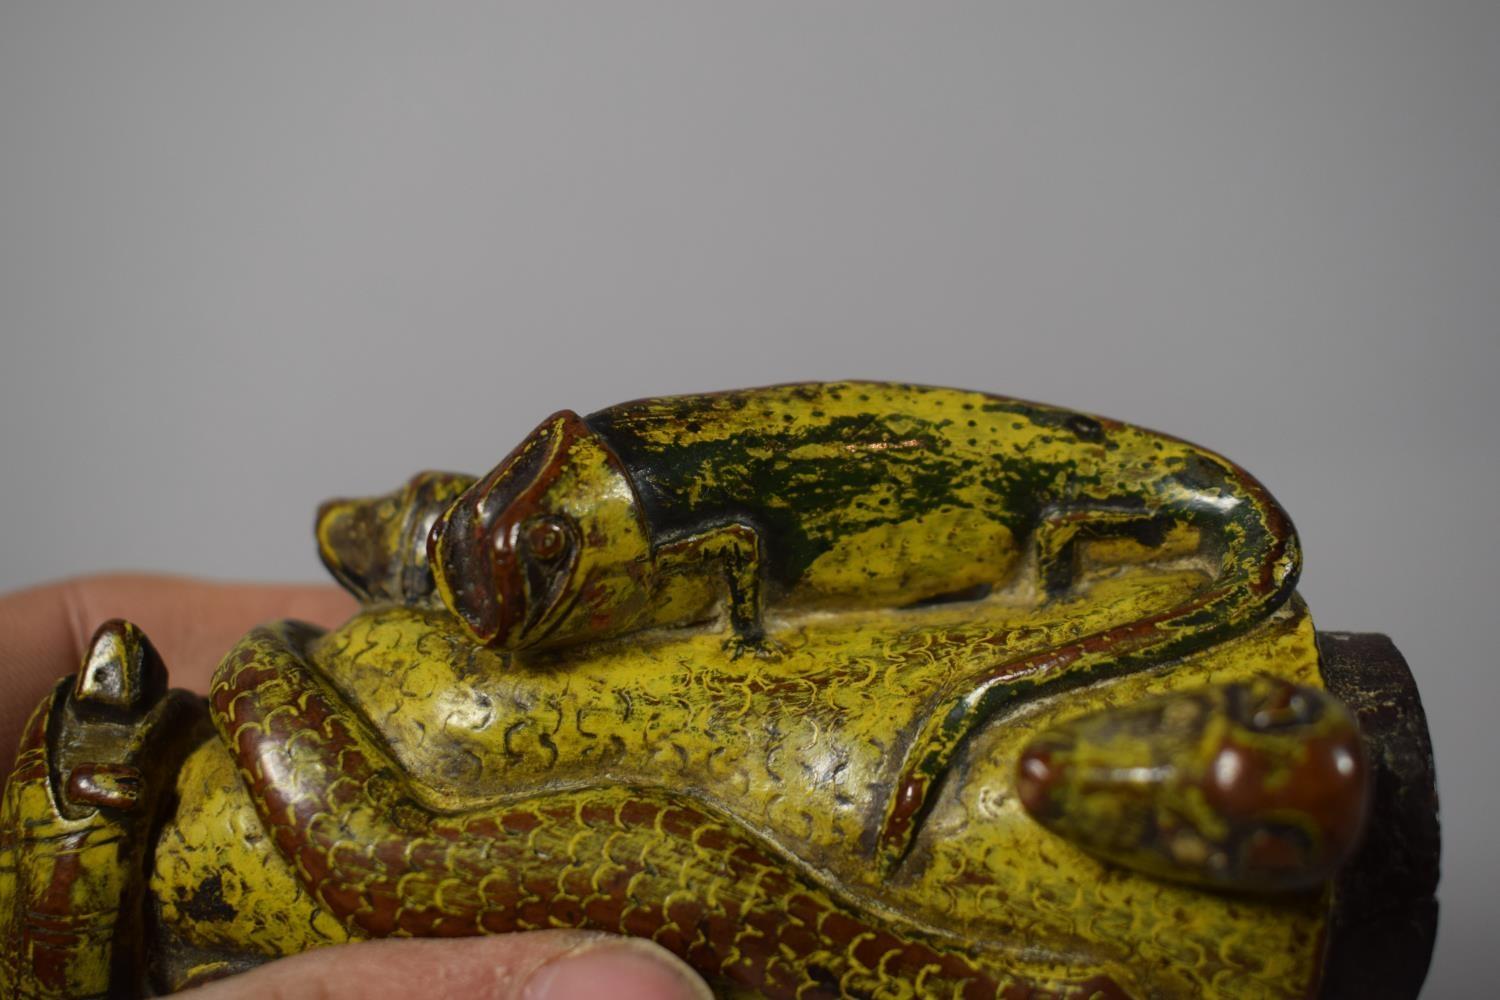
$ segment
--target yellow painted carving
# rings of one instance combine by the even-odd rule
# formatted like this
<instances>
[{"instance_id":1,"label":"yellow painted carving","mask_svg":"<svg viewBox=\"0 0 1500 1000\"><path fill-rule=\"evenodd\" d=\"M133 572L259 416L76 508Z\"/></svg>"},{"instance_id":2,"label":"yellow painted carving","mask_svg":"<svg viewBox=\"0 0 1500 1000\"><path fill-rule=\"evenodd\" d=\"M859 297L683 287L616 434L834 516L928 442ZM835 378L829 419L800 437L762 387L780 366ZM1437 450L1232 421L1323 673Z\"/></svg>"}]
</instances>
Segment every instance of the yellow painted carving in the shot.
<instances>
[{"instance_id":1,"label":"yellow painted carving","mask_svg":"<svg viewBox=\"0 0 1500 1000\"><path fill-rule=\"evenodd\" d=\"M498 913L514 927L591 925L586 903L624 899L654 936L686 953L704 925L672 914L699 908L734 924L728 970L764 945L765 925L724 915L767 914L812 942L757 959L785 996L842 990L889 998L951 993L974 968L994 983L1076 996L1102 980L1131 997L1303 996L1315 985L1328 901L1317 892L1258 897L1205 892L1105 864L1032 820L1018 800L1014 767L1029 736L1075 717L1152 695L1267 674L1319 687L1311 619L1289 590L1298 565L1297 540L1258 485L1209 452L1137 428L952 390L851 383L635 403L610 411L650 449L704 447L723 461L673 467L686 504L710 503L728 481L785 474L788 488L758 495L766 510L796 513L795 539L817 554L774 587L765 567L785 538L732 518L666 531L596 429L569 412L546 421L496 474L414 483L365 522L359 501L330 506L318 532L324 558L367 606L326 636L288 624L251 633L224 659L211 694L216 733L180 770L175 810L159 834L149 888L171 987L226 967L361 937L382 920L392 933L477 933ZM54 829L44 773L33 768L12 778L4 829ZM881 462L882 480L854 498L813 502L816 462ZM0 899L47 875L13 873L57 858L21 848L0 840ZM899 976L887 969L908 946L935 962ZM862 437L829 430L874 413L880 429ZM859 941L828 946L839 920L866 928ZM668 835L671 810L692 811L692 831ZM1011 462L1002 491L982 458ZM482 874L491 847L508 851L504 869ZM383 549L349 562L351 538ZM925 601L988 586L980 600ZM492 905L486 892L503 882L516 898ZM421 496L453 501L415 517ZM296 737L255 744L295 721ZM429 565L423 517L437 526ZM281 791L310 811L270 804ZM824 915L804 928L799 906ZM939 483L954 502L928 502ZM631 864L625 892L609 886ZM882 499L909 512L893 521Z\"/></svg>"},{"instance_id":2,"label":"yellow painted carving","mask_svg":"<svg viewBox=\"0 0 1500 1000\"><path fill-rule=\"evenodd\" d=\"M1293 996L1315 975L1327 901L1316 894L1264 899L1205 893L1105 865L1042 828L1025 814L1013 794L1014 762L1027 736L1056 721L1152 694L1272 672L1300 683L1319 684L1311 623L1296 603L1244 637L1182 663L1038 701L978 733L957 765L967 780L943 786L906 864L889 877L876 872L865 849L875 816L847 791L889 780L896 745L933 693L967 668L967 658L1000 636L1012 653L1174 602L1202 581L1196 571L1139 569L1101 574L1086 583L1086 599L1054 609L1001 594L975 605L914 609L897 616L805 616L777 621L790 649L780 660L725 659L715 631L655 633L634 644L599 647L560 671L550 653L512 660L473 648L432 613L390 608L363 614L315 644L310 662L377 727L417 805L438 814L478 814L498 803L537 800L537 791L639 785L710 804L804 862L815 880L898 933L904 928L970 943L985 960L1027 982L1063 984L1105 974L1133 996L1193 997L1232 990L1243 996ZM298 913L301 925L313 907L264 839L228 838L228 846L200 860L169 830L153 891L164 898L214 865L267 873L245 883L240 904ZM181 784L183 817L231 817L235 829L253 829L243 786L223 781L222 764L205 750ZM224 925L193 920L181 907L163 911L182 939L200 942L227 940ZM279 939L260 926L249 932L258 951L295 950L338 938L299 931ZM882 996L912 996L912 986L873 975L861 981ZM683 889L672 883L635 885L641 898L666 897Z\"/></svg>"}]
</instances>

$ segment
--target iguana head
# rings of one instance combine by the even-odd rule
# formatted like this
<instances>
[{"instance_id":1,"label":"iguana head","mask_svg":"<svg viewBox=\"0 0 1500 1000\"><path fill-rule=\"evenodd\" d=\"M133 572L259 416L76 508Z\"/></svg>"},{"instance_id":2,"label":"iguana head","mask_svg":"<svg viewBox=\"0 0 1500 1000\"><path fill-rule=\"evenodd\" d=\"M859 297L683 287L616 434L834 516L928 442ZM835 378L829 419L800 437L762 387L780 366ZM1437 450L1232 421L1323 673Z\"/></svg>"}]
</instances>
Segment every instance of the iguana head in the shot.
<instances>
[{"instance_id":1,"label":"iguana head","mask_svg":"<svg viewBox=\"0 0 1500 1000\"><path fill-rule=\"evenodd\" d=\"M650 557L647 536L636 498L618 459L575 412L563 411L548 418L493 470L464 492L434 524L428 539L429 553L440 597L478 643L513 649L567 643L611 632L637 609L643 597L639 576Z\"/></svg>"}]
</instances>

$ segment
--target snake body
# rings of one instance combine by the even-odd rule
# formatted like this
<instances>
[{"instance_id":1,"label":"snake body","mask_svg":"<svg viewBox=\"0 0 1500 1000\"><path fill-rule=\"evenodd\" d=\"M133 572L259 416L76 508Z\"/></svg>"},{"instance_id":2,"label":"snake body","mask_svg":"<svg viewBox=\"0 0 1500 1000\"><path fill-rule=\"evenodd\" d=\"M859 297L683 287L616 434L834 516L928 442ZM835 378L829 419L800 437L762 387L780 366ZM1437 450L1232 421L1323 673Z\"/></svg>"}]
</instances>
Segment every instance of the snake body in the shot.
<instances>
[{"instance_id":1,"label":"snake body","mask_svg":"<svg viewBox=\"0 0 1500 1000\"><path fill-rule=\"evenodd\" d=\"M1033 983L960 948L957 942L823 885L768 842L707 806L657 789L600 787L543 793L474 811L445 815L424 807L359 719L316 676L300 653L313 633L282 625L255 630L224 663L210 696L215 723L231 750L263 823L309 893L345 923L373 936L464 936L566 926L652 938L708 976L776 997L901 996L1112 998L1126 995L1102 976L1078 983Z\"/></svg>"}]
</instances>

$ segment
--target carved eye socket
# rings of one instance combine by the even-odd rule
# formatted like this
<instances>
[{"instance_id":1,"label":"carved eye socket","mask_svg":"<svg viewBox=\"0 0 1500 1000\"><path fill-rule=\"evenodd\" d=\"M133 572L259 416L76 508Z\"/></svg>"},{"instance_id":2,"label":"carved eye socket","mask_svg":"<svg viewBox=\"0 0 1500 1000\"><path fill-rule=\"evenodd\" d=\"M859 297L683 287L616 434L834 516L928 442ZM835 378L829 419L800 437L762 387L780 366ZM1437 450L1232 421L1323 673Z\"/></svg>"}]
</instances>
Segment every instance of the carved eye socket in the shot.
<instances>
[{"instance_id":1,"label":"carved eye socket","mask_svg":"<svg viewBox=\"0 0 1500 1000\"><path fill-rule=\"evenodd\" d=\"M560 520L553 518L541 518L528 526L525 533L526 546L530 554L540 559L552 559L562 554L567 541L567 532Z\"/></svg>"}]
</instances>

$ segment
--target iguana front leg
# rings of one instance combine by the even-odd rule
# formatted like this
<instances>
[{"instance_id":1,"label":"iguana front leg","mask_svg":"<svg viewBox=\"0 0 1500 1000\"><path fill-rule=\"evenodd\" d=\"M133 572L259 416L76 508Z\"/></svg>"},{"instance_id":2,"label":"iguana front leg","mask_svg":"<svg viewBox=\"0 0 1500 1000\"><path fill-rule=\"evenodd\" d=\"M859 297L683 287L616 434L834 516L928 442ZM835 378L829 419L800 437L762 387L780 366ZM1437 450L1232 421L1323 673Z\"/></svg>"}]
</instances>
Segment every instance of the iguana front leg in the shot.
<instances>
[{"instance_id":1,"label":"iguana front leg","mask_svg":"<svg viewBox=\"0 0 1500 1000\"><path fill-rule=\"evenodd\" d=\"M732 634L724 643L736 658L746 652L762 655L773 655L781 647L765 635L762 620L763 598L761 537L757 528L743 522L730 522L659 546L655 552L656 570L664 574L679 574L715 583L722 578L727 592L727 611Z\"/></svg>"}]
</instances>

